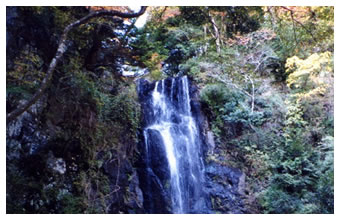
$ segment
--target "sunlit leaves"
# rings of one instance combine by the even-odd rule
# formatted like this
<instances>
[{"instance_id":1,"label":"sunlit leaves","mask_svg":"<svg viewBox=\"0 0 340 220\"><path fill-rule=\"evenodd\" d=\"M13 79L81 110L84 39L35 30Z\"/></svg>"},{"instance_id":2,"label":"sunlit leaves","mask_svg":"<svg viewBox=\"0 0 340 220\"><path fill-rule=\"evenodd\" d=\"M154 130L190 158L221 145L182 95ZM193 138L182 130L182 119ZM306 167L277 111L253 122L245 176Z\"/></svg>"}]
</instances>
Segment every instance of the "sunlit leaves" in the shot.
<instances>
[{"instance_id":1,"label":"sunlit leaves","mask_svg":"<svg viewBox=\"0 0 340 220\"><path fill-rule=\"evenodd\" d=\"M6 76L7 83L12 84L23 87L23 89L31 89L35 88L40 85L41 81L46 74L42 71L43 63L44 63L41 57L37 53L37 51L29 47L25 47L19 54L14 61L14 67L12 71L7 72L7 78Z\"/></svg>"},{"instance_id":2,"label":"sunlit leaves","mask_svg":"<svg viewBox=\"0 0 340 220\"><path fill-rule=\"evenodd\" d=\"M266 21L263 25L270 26L276 32L280 40L281 51L282 57L289 57L295 55L302 56L306 56L316 51L320 51L333 50L334 40L334 7L312 7L308 6L300 7L285 7L265 7L265 11L269 14L265 15Z\"/></svg>"},{"instance_id":3,"label":"sunlit leaves","mask_svg":"<svg viewBox=\"0 0 340 220\"><path fill-rule=\"evenodd\" d=\"M296 56L287 59L286 64L286 68L288 73L290 73L287 80L287 85L294 90L298 91L298 92L305 97L310 97L314 95L324 95L328 88L331 86L333 74L333 55L329 52L318 54L313 54L304 60L301 59Z\"/></svg>"}]
</instances>

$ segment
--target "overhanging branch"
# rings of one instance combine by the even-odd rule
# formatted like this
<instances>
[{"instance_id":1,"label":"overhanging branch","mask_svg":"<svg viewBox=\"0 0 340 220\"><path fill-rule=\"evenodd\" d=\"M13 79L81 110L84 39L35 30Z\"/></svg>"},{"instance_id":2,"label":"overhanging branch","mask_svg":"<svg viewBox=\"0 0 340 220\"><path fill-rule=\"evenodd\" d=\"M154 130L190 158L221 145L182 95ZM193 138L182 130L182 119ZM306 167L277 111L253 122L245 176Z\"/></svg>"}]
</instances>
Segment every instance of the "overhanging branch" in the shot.
<instances>
[{"instance_id":1,"label":"overhanging branch","mask_svg":"<svg viewBox=\"0 0 340 220\"><path fill-rule=\"evenodd\" d=\"M317 42L311 30L310 30L306 27L299 21L293 16L294 12L294 11L284 6L281 6L281 8L282 8L289 11L291 15L291 18L293 22L293 26L294 25L294 21L298 24L310 34L314 42ZM294 30L294 35L295 33L295 28Z\"/></svg>"},{"instance_id":2,"label":"overhanging branch","mask_svg":"<svg viewBox=\"0 0 340 220\"><path fill-rule=\"evenodd\" d=\"M38 100L39 100L46 90L50 83L55 69L58 63L67 49L66 42L69 31L89 21L94 18L106 16L117 16L123 18L132 18L137 17L145 13L147 6L142 6L139 12L135 13L127 13L116 11L103 10L99 11L94 11L90 13L86 16L70 24L65 28L61 37L59 41L58 48L56 54L50 63L46 74L38 91L26 102L20 105L13 111L7 114L6 119L6 124L13 120L24 112Z\"/></svg>"}]
</instances>

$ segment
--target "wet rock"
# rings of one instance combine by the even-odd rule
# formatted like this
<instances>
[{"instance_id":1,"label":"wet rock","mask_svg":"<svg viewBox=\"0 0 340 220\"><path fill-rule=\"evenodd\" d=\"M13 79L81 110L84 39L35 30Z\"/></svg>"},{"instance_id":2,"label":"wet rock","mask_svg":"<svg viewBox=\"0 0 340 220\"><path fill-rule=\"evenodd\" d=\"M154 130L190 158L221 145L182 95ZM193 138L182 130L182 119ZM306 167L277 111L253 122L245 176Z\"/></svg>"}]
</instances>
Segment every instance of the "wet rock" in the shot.
<instances>
[{"instance_id":1,"label":"wet rock","mask_svg":"<svg viewBox=\"0 0 340 220\"><path fill-rule=\"evenodd\" d=\"M129 187L126 204L128 205L128 213L143 213L144 209L143 208L143 203L144 201L143 194L139 186L139 179L136 171L134 171L132 175L131 175L129 179L130 179Z\"/></svg>"},{"instance_id":2,"label":"wet rock","mask_svg":"<svg viewBox=\"0 0 340 220\"><path fill-rule=\"evenodd\" d=\"M148 129L150 130L147 131L148 137L148 147L149 147L148 151L149 151L147 156L150 160L150 167L163 183L168 179L170 178L170 172L168 167L169 167L165 150L166 149L159 147L163 145L161 136L159 132L160 131Z\"/></svg>"},{"instance_id":3,"label":"wet rock","mask_svg":"<svg viewBox=\"0 0 340 220\"><path fill-rule=\"evenodd\" d=\"M244 173L243 172L239 179L238 190L239 194L241 195L245 195L245 177L246 177Z\"/></svg>"},{"instance_id":4,"label":"wet rock","mask_svg":"<svg viewBox=\"0 0 340 220\"><path fill-rule=\"evenodd\" d=\"M18 140L12 139L7 139L6 142L7 149L6 150L6 157L9 159L19 159L20 157L20 151L22 150L22 146L20 142Z\"/></svg>"},{"instance_id":5,"label":"wet rock","mask_svg":"<svg viewBox=\"0 0 340 220\"><path fill-rule=\"evenodd\" d=\"M109 178L111 192L112 196L110 197L108 202L109 206L109 213L144 213L144 206L143 208L144 198L140 188L140 184L138 175L136 171L128 160L123 158L120 161L116 160L106 160L103 166L105 173Z\"/></svg>"},{"instance_id":6,"label":"wet rock","mask_svg":"<svg viewBox=\"0 0 340 220\"><path fill-rule=\"evenodd\" d=\"M39 149L46 145L49 139L49 137L46 130L43 129L38 119L42 112L46 104L45 98L43 98L34 104L26 111L20 115L14 120L7 124L6 131L6 136L7 148L8 152L18 152L12 156L18 157L21 150L31 155L35 153ZM26 101L22 100L18 102L21 104Z\"/></svg>"},{"instance_id":7,"label":"wet rock","mask_svg":"<svg viewBox=\"0 0 340 220\"><path fill-rule=\"evenodd\" d=\"M140 138L139 149L141 153L139 165L140 166L139 173L141 185L144 196L144 206L148 213L201 213L207 209L206 198L203 188L204 184L203 169L203 163L201 159L203 156L201 144L205 141L201 141L200 132L200 125L202 120L204 120L200 112L200 104L197 98L194 94L198 91L186 77L170 77L163 80L150 83L144 80L140 80L138 84L138 94L142 109L142 126L144 129Z\"/></svg>"},{"instance_id":8,"label":"wet rock","mask_svg":"<svg viewBox=\"0 0 340 220\"><path fill-rule=\"evenodd\" d=\"M215 162L210 162L206 167L206 184L207 190L212 202L212 209L220 213L231 213L236 214L241 213L245 213L246 211L243 204L243 198L244 188L245 174L238 169L222 165Z\"/></svg>"},{"instance_id":9,"label":"wet rock","mask_svg":"<svg viewBox=\"0 0 340 220\"><path fill-rule=\"evenodd\" d=\"M207 134L207 141L210 147L209 148L209 153L212 154L214 153L214 150L216 146L215 145L214 136L212 131L208 131Z\"/></svg>"},{"instance_id":10,"label":"wet rock","mask_svg":"<svg viewBox=\"0 0 340 220\"><path fill-rule=\"evenodd\" d=\"M51 151L49 151L48 156L48 158L46 162L47 164L47 168L51 169L53 172L63 175L61 174L65 174L66 170L66 162L61 158L56 158Z\"/></svg>"},{"instance_id":11,"label":"wet rock","mask_svg":"<svg viewBox=\"0 0 340 220\"><path fill-rule=\"evenodd\" d=\"M164 214L171 213L171 208L170 206L171 200L168 193L167 194L166 188L168 184L164 187L161 182L158 176L154 173L152 169L148 168L142 168L138 170L140 181L140 186L143 191L144 201L144 208L146 213L160 214Z\"/></svg>"}]
</instances>

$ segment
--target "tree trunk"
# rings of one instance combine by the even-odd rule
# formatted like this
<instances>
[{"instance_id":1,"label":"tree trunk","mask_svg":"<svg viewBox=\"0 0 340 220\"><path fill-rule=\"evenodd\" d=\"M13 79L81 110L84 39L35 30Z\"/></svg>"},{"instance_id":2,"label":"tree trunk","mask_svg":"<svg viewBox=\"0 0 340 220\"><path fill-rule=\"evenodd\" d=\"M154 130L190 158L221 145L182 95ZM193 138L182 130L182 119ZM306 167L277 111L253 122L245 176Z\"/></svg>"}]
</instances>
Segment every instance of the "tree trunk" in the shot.
<instances>
[{"instance_id":1,"label":"tree trunk","mask_svg":"<svg viewBox=\"0 0 340 220\"><path fill-rule=\"evenodd\" d=\"M217 53L220 54L221 49L220 42L220 35L219 30L213 17L209 12L209 18L211 23L212 23L214 31L214 35L216 46Z\"/></svg>"}]
</instances>

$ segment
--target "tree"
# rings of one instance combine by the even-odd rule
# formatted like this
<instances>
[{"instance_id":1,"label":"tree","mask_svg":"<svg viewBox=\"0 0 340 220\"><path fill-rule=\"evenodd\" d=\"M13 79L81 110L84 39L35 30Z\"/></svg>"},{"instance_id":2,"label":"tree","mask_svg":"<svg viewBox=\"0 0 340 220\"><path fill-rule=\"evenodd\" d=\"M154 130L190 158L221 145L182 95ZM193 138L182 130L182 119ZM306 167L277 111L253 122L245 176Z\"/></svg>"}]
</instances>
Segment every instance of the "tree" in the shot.
<instances>
[{"instance_id":1,"label":"tree","mask_svg":"<svg viewBox=\"0 0 340 220\"><path fill-rule=\"evenodd\" d=\"M38 100L41 98L45 91L48 87L50 83L55 69L59 61L60 61L67 49L67 42L66 42L69 32L73 29L83 24L87 23L94 18L97 18L107 16L117 16L123 18L134 18L139 16L145 13L147 6L142 6L139 12L135 13L124 13L119 11L113 10L112 11L108 10L104 10L94 11L90 13L86 16L70 24L65 28L61 37L58 44L58 48L56 53L50 63L45 76L38 91L27 101L24 103L19 105L16 109L11 112L7 114L6 121L8 123L23 113Z\"/></svg>"},{"instance_id":2,"label":"tree","mask_svg":"<svg viewBox=\"0 0 340 220\"><path fill-rule=\"evenodd\" d=\"M286 7L271 7L267 6L265 10L268 16L266 16L268 22L263 23L269 23L268 27L274 30L279 40L277 47L280 48L280 52L283 59L296 55L304 58L308 56L312 53L318 52L333 51L334 45L334 7L330 6L322 7L313 7L309 6L299 7L294 6Z\"/></svg>"}]
</instances>

